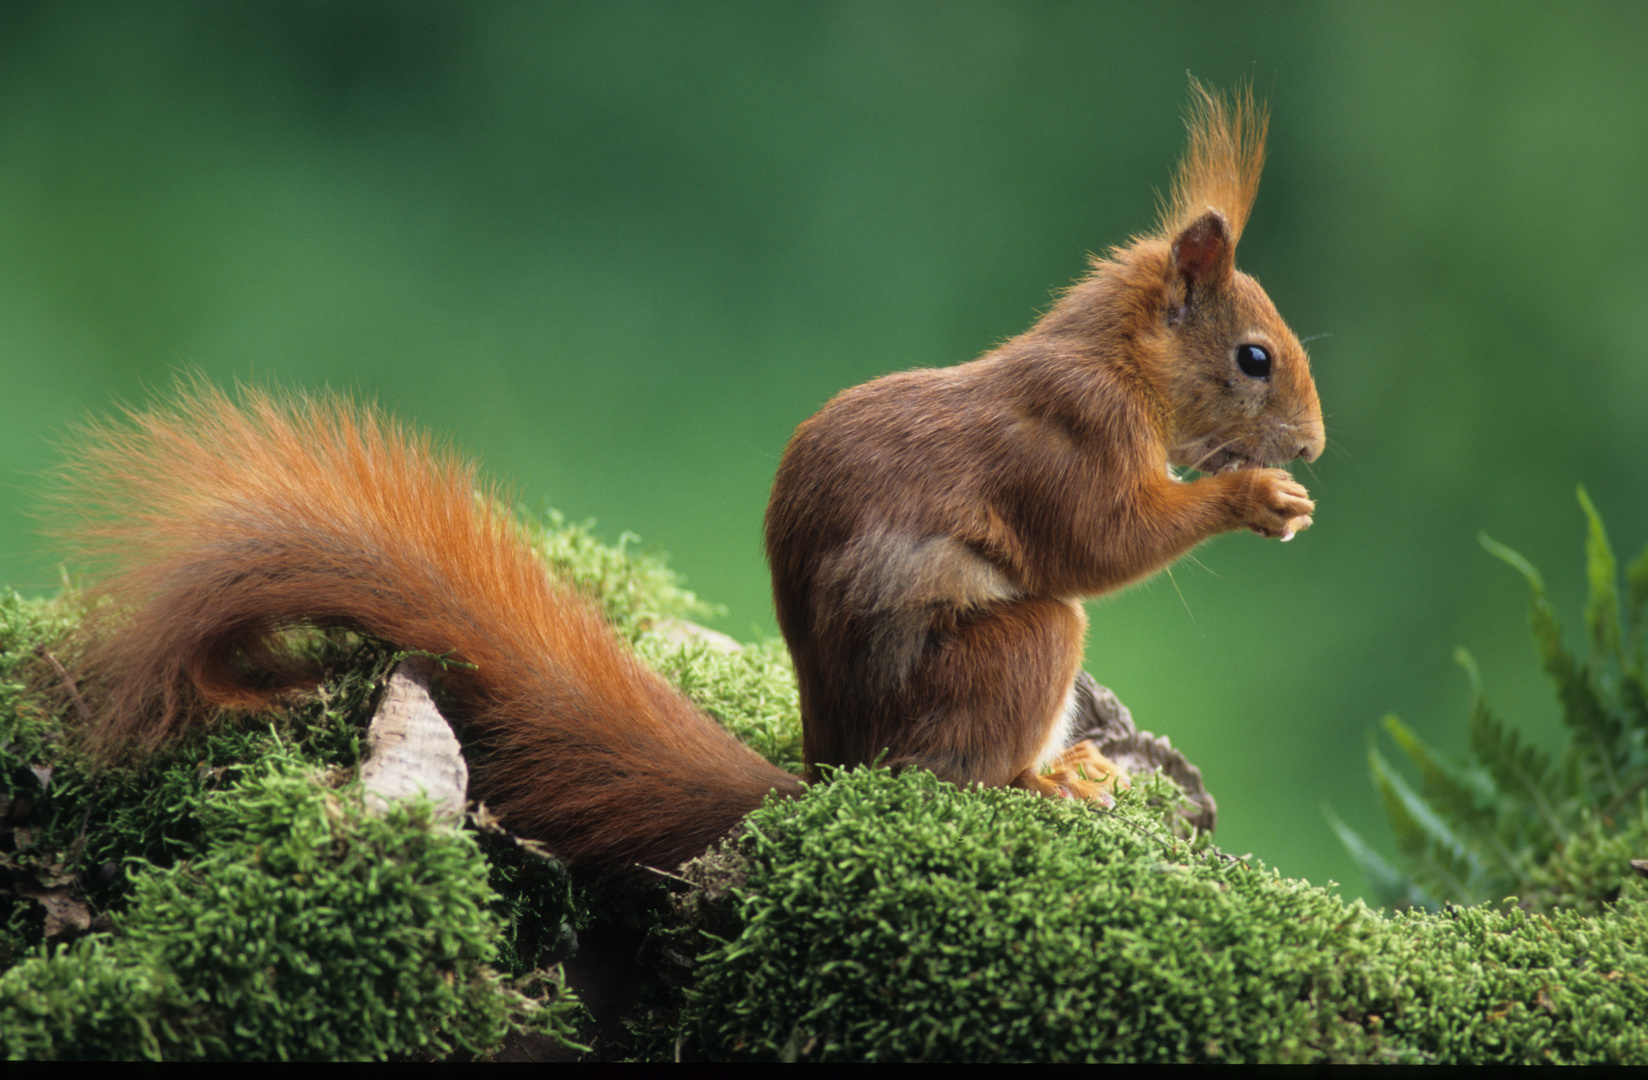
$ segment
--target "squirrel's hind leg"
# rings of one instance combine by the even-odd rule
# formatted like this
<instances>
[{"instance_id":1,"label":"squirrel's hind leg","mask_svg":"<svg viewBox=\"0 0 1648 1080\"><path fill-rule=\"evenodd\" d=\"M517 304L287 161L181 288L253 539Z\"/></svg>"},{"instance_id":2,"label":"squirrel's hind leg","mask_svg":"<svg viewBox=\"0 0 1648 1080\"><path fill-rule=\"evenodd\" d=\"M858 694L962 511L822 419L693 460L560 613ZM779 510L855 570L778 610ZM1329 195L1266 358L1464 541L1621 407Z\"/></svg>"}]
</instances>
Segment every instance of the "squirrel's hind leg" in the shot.
<instances>
[{"instance_id":1,"label":"squirrel's hind leg","mask_svg":"<svg viewBox=\"0 0 1648 1080\"><path fill-rule=\"evenodd\" d=\"M907 718L890 741L888 765L928 768L946 780L963 785L1007 786L1037 768L1056 729L1064 728L1070 688L1080 662L1085 620L1079 607L1061 600L1037 598L1000 602L977 614L953 616L930 628L928 644L914 670L883 704L890 715Z\"/></svg>"}]
</instances>

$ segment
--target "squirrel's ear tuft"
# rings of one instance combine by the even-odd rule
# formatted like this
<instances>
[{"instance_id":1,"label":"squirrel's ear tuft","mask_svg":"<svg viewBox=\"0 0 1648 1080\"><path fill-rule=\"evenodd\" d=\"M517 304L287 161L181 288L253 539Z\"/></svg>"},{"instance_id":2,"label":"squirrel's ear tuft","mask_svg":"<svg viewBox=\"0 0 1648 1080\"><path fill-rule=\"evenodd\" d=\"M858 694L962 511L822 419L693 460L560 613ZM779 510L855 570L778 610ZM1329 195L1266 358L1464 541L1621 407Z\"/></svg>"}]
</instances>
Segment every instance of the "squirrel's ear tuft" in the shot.
<instances>
[{"instance_id":1,"label":"squirrel's ear tuft","mask_svg":"<svg viewBox=\"0 0 1648 1080\"><path fill-rule=\"evenodd\" d=\"M1234 270L1234 244L1226 218L1217 210L1209 209L1183 229L1173 241L1172 256L1174 274L1190 284L1204 288L1218 288L1228 282Z\"/></svg>"},{"instance_id":2,"label":"squirrel's ear tuft","mask_svg":"<svg viewBox=\"0 0 1648 1080\"><path fill-rule=\"evenodd\" d=\"M1257 191L1264 160L1264 146L1268 120L1268 108L1254 100L1250 82L1238 86L1229 98L1209 91L1192 77L1187 121L1189 140L1174 179L1170 196L1162 210L1161 237L1192 227L1192 221L1210 207L1222 212L1233 245L1241 235Z\"/></svg>"}]
</instances>

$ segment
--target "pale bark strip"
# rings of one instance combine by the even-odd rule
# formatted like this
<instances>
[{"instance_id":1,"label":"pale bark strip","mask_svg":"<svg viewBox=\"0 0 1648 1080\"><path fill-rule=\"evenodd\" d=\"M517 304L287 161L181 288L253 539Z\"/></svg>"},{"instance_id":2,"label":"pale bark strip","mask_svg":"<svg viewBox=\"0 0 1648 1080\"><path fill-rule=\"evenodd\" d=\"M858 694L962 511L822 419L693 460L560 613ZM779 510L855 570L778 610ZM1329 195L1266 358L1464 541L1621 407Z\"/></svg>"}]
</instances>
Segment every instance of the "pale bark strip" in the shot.
<instances>
[{"instance_id":1,"label":"pale bark strip","mask_svg":"<svg viewBox=\"0 0 1648 1080\"><path fill-rule=\"evenodd\" d=\"M466 807L468 771L457 739L429 695L429 661L415 657L404 661L392 672L368 732L368 754L361 771L369 805L383 812L391 800L410 799L423 792L433 801L439 818L461 818Z\"/></svg>"}]
</instances>

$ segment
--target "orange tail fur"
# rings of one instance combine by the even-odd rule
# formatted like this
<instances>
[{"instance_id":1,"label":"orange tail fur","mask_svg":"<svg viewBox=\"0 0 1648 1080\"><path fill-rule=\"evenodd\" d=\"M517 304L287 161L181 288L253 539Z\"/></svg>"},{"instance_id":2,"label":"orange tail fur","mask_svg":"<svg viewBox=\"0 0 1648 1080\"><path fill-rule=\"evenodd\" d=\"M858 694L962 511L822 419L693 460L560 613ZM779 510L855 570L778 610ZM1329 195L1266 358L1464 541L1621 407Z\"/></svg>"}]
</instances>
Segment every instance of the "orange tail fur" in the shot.
<instances>
[{"instance_id":1,"label":"orange tail fur","mask_svg":"<svg viewBox=\"0 0 1648 1080\"><path fill-rule=\"evenodd\" d=\"M331 396L283 398L247 390L240 405L198 381L168 410L131 413L132 426L93 425L59 496L73 523L60 531L111 574L94 592L80 665L97 712L87 742L102 755L154 747L221 708L261 708L302 677L282 649L282 632L297 626L344 627L466 662L440 675L445 700L483 745L469 747L475 792L515 831L541 840L572 864L612 871L634 862L668 867L701 852L773 790L794 794L800 782L742 745L632 657L586 601L553 583L511 519L477 485L474 468L376 413Z\"/></svg>"}]
</instances>

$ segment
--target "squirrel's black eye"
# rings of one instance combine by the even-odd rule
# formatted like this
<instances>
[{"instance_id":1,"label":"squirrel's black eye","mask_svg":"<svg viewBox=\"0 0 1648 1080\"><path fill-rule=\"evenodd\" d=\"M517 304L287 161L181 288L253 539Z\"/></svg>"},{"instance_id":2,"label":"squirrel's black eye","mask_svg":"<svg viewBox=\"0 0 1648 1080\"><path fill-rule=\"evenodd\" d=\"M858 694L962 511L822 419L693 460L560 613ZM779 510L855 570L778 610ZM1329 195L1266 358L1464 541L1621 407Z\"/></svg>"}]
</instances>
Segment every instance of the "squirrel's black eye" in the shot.
<instances>
[{"instance_id":1,"label":"squirrel's black eye","mask_svg":"<svg viewBox=\"0 0 1648 1080\"><path fill-rule=\"evenodd\" d=\"M1236 360L1241 371L1247 376L1257 379L1268 379L1271 372L1272 359L1268 350L1261 346L1253 344L1238 345L1235 351Z\"/></svg>"}]
</instances>

